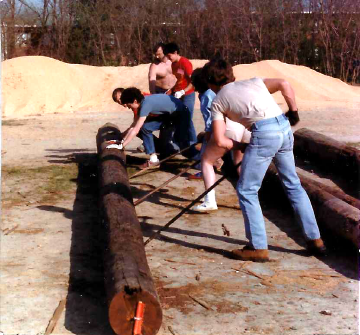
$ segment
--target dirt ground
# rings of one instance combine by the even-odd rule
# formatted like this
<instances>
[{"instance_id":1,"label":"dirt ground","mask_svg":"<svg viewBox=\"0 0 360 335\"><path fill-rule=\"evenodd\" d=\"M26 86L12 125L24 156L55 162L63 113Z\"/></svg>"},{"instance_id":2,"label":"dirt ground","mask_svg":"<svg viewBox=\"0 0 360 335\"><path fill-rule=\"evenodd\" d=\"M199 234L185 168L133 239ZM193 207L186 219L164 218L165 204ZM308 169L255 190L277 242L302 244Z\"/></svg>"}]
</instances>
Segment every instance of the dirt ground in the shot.
<instances>
[{"instance_id":1,"label":"dirt ground","mask_svg":"<svg viewBox=\"0 0 360 335\"><path fill-rule=\"evenodd\" d=\"M18 119L4 119L2 127L2 211L1 234L1 320L0 331L4 334L44 334L59 303L65 303L65 308L52 334L109 335L113 334L108 322L100 249L95 170L96 150L95 138L99 127L108 122L118 124L122 130L130 121L131 113L110 113L84 112L71 114L36 116ZM226 180L216 188L219 210L210 214L186 213L157 239L147 245L146 250L148 261L159 295L163 311L163 322L158 335L289 334L358 334L359 291L357 259L353 250L331 244L331 254L324 258L309 257L304 251L304 243L301 232L289 210L263 202L263 210L267 226L271 263L258 263L235 261L226 257L226 251L246 244L242 215L232 183ZM190 181L180 177L135 208L143 228L144 240L165 224L203 191L202 181ZM359 105L347 109L324 106L312 111L303 108L301 127L307 127L357 146L360 142L358 130ZM133 196L137 199L173 176L186 162L179 156L159 171L144 174L131 181ZM128 150L130 173L143 156L134 150L141 143L136 140ZM196 111L194 120L198 132L203 127L200 113ZM223 234L222 223L230 232L230 237ZM205 302L209 309L205 308L195 300Z\"/></svg>"}]
</instances>

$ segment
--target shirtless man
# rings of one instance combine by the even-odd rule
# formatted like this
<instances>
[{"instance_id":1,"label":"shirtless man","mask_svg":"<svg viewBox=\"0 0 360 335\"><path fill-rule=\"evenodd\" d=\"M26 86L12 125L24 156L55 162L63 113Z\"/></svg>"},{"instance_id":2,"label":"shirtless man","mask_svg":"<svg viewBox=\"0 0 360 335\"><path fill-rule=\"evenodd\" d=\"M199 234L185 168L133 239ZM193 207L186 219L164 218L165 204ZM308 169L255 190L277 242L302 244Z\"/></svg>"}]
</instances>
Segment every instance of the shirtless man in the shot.
<instances>
[{"instance_id":1,"label":"shirtless man","mask_svg":"<svg viewBox=\"0 0 360 335\"><path fill-rule=\"evenodd\" d=\"M150 65L148 77L149 77L149 89L151 94L165 93L175 85L176 79L174 75L172 74L171 61L165 56L163 51L164 45L163 43L159 43L154 47L153 51L156 59L155 62Z\"/></svg>"}]
</instances>

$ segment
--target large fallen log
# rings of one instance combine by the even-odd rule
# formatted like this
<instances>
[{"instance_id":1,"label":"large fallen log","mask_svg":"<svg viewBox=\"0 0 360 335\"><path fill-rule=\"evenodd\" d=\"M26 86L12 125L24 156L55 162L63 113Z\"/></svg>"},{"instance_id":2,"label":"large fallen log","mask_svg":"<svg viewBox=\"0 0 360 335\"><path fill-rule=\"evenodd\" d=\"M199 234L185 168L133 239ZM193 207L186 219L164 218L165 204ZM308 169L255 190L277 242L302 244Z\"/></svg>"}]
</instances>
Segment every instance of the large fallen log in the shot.
<instances>
[{"instance_id":1,"label":"large fallen log","mask_svg":"<svg viewBox=\"0 0 360 335\"><path fill-rule=\"evenodd\" d=\"M306 128L300 128L294 134L294 151L295 155L315 162L329 171L333 171L358 185L360 174L360 150L333 139L329 137L308 129Z\"/></svg>"},{"instance_id":2,"label":"large fallen log","mask_svg":"<svg viewBox=\"0 0 360 335\"><path fill-rule=\"evenodd\" d=\"M120 335L133 335L136 309L140 301L145 304L145 312L142 325L142 335L156 334L161 326L162 318L162 311L146 258L142 232L135 210L126 168L125 156L124 151L114 148L107 148L110 140L119 140L121 135L120 131L115 125L107 123L98 130L97 143L99 158L99 170L100 204L104 228L106 232L106 245L104 253L105 283L107 294L109 310L109 318L110 324L115 333Z\"/></svg>"},{"instance_id":3,"label":"large fallen log","mask_svg":"<svg viewBox=\"0 0 360 335\"><path fill-rule=\"evenodd\" d=\"M359 226L360 210L352 206L328 192L318 183L314 183L314 181L298 171L298 174L302 185L308 194L314 209L315 215L320 227L329 231L334 235L342 238L350 242L357 248L359 244ZM271 196L274 197L274 193L279 193L280 191L282 196L285 196L274 164L272 163L267 172L263 185L266 193L266 189L271 190Z\"/></svg>"},{"instance_id":4,"label":"large fallen log","mask_svg":"<svg viewBox=\"0 0 360 335\"><path fill-rule=\"evenodd\" d=\"M346 193L342 190L333 186L327 185L322 182L309 178L303 173L299 173L300 177L301 175L301 180L307 183L317 187L319 189L323 190L350 205L358 209L360 209L360 200Z\"/></svg>"}]
</instances>

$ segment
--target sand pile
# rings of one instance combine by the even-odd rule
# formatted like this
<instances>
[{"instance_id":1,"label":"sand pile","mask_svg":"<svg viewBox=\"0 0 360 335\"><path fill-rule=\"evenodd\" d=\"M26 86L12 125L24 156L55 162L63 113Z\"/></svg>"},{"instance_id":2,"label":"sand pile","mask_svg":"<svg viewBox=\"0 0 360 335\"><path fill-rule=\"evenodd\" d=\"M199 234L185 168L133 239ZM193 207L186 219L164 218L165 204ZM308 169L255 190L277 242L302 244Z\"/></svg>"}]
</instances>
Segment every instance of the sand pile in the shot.
<instances>
[{"instance_id":1,"label":"sand pile","mask_svg":"<svg viewBox=\"0 0 360 335\"><path fill-rule=\"evenodd\" d=\"M144 91L148 91L148 83L147 79L149 64L144 64L134 67L97 67L65 63L51 58L39 56L29 56L16 58L2 62L3 117L14 118L52 113L66 113L86 111L112 111L119 110L119 106L112 101L111 95L113 88L135 86ZM325 101L339 104L344 103L360 103L360 87L352 87L338 80L324 75L305 67L286 64L276 60L272 60L245 65L239 65L234 68L236 79L244 79L256 76L265 77L278 77L287 79L294 86L299 104L303 102L321 103ZM192 60L194 68L203 66L206 60ZM277 95L276 98L280 104L282 99Z\"/></svg>"}]
</instances>

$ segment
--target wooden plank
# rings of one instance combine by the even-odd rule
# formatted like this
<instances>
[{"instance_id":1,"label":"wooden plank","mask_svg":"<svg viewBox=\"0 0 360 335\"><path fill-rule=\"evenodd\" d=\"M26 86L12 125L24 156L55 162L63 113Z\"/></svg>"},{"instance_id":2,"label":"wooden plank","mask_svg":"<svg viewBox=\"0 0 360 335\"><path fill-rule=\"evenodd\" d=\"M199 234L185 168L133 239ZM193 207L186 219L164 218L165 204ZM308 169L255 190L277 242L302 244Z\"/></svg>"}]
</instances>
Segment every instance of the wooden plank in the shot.
<instances>
[{"instance_id":1,"label":"wooden plank","mask_svg":"<svg viewBox=\"0 0 360 335\"><path fill-rule=\"evenodd\" d=\"M49 322L44 334L47 335L52 334L57 324L57 323L61 316L63 311L64 311L66 303L66 299L62 299L55 310L53 315Z\"/></svg>"}]
</instances>

